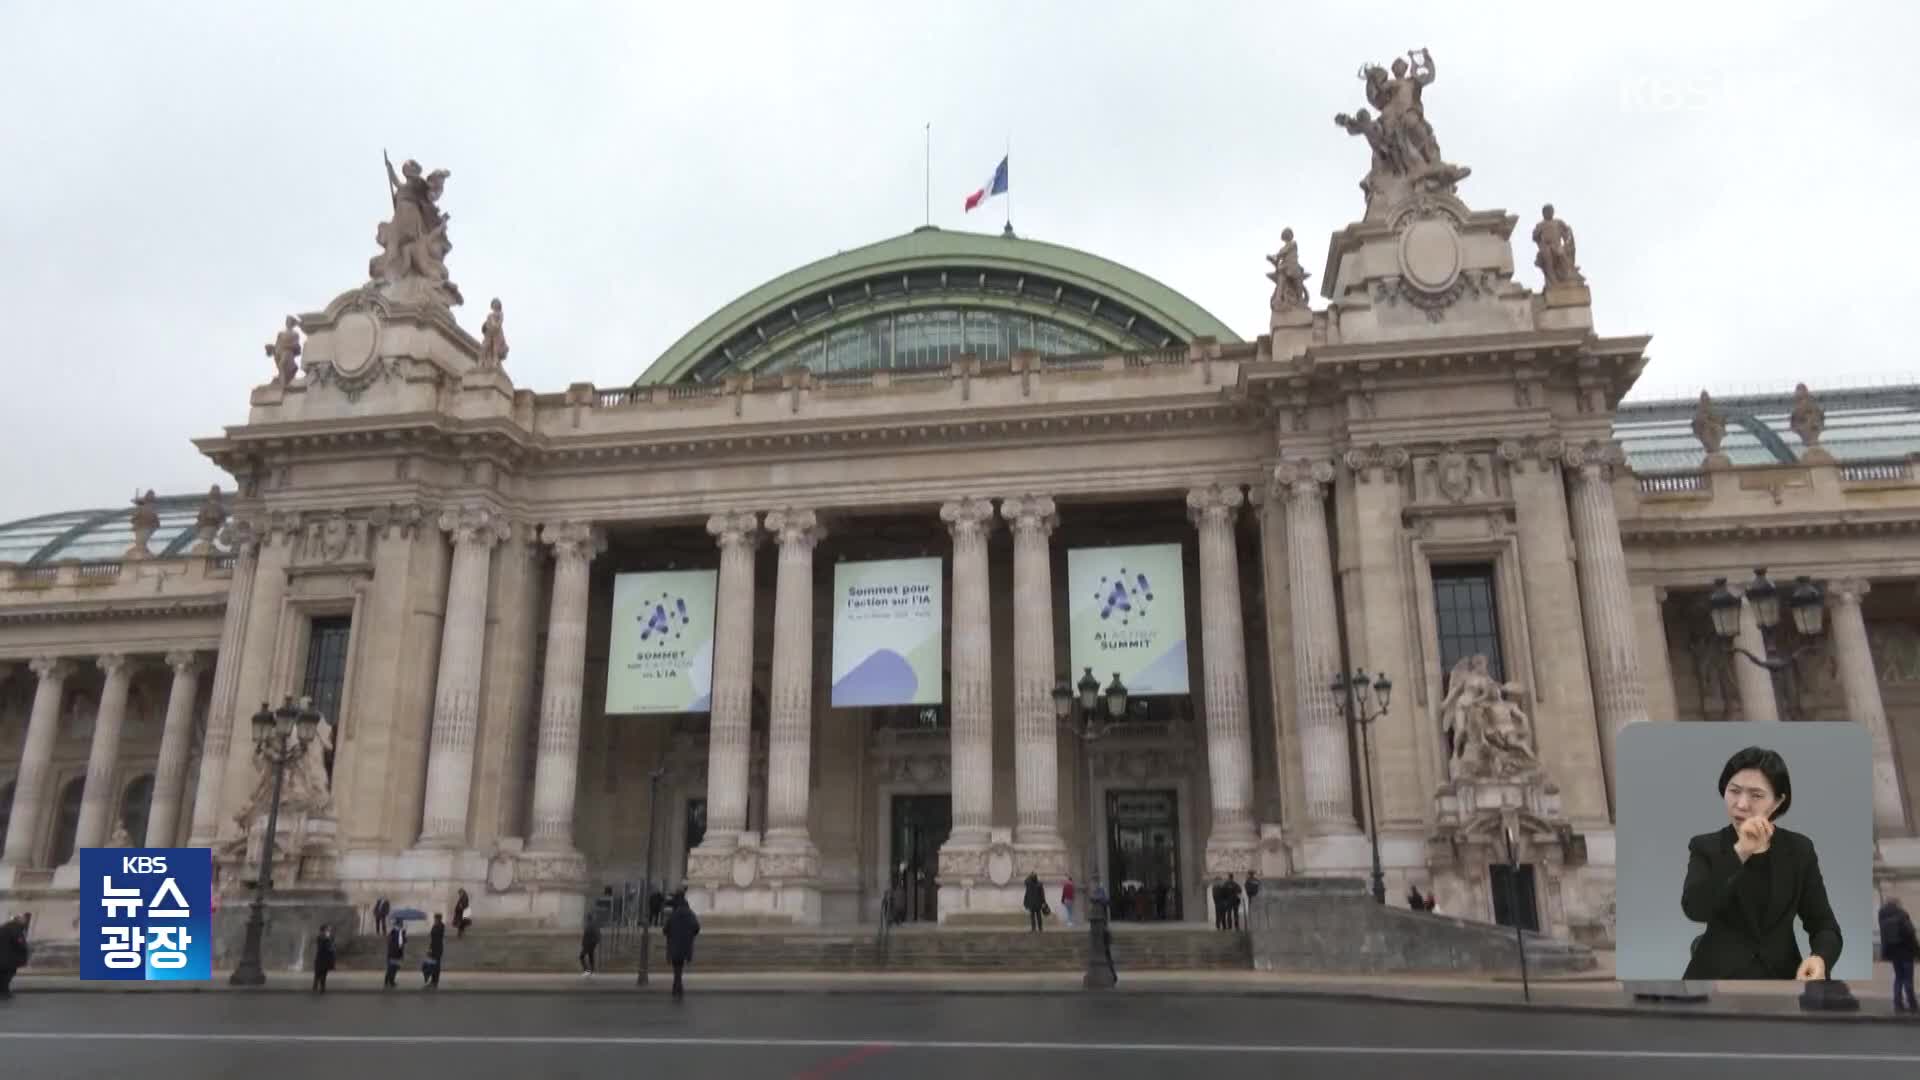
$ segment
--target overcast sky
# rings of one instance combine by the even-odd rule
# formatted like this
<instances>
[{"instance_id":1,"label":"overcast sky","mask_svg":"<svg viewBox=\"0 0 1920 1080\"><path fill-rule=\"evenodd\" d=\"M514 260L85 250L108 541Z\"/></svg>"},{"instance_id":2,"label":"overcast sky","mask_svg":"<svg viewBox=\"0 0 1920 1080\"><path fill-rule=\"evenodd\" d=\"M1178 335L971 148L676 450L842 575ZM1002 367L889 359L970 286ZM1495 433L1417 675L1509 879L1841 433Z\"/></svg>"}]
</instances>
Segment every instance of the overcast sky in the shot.
<instances>
[{"instance_id":1,"label":"overcast sky","mask_svg":"<svg viewBox=\"0 0 1920 1080\"><path fill-rule=\"evenodd\" d=\"M0 0L0 386L0 520L230 482L188 442L246 419L248 390L271 376L264 349L285 314L314 311L361 281L388 203L380 150L450 171L451 271L469 299L458 318L476 332L488 297L503 297L516 383L554 392L575 381L625 385L693 324L746 290L797 265L922 224L925 124L931 122L933 223L997 233L1001 210L960 211L1011 141L1014 225L1022 235L1081 248L1132 266L1186 294L1248 338L1264 330L1269 289L1262 257L1291 224L1317 289L1329 233L1360 216L1366 148L1330 122L1365 103L1356 68L1429 46L1440 72L1426 109L1448 158L1475 170L1460 192L1471 206L1516 212L1519 278L1537 284L1524 236L1549 199L1576 229L1601 333L1654 335L1640 396L1890 380L1917 372L1905 312L1920 311L1920 277L1913 267L1920 147L1911 52L1920 24L1915 4L1620 2L1573 5L1158 2L701 4L77 3Z\"/></svg>"}]
</instances>

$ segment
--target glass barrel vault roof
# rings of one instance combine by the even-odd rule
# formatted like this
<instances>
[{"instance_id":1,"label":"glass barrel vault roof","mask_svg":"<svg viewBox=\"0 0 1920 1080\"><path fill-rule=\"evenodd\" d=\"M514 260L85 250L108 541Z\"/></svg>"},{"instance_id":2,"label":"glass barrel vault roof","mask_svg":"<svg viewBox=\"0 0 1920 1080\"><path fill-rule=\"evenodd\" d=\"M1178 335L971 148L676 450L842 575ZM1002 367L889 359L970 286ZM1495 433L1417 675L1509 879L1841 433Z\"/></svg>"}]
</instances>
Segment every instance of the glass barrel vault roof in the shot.
<instances>
[{"instance_id":1,"label":"glass barrel vault roof","mask_svg":"<svg viewBox=\"0 0 1920 1080\"><path fill-rule=\"evenodd\" d=\"M1825 427L1818 444L1842 462L1894 459L1920 453L1920 384L1883 387L1817 390L1813 397L1825 412ZM1707 452L1691 431L1697 398L1624 403L1617 408L1613 435L1622 445L1630 465L1637 472L1685 471L1703 467ZM1795 398L1791 392L1713 398L1714 406L1728 424L1722 448L1736 466L1794 463L1807 448L1789 426Z\"/></svg>"},{"instance_id":2,"label":"glass barrel vault roof","mask_svg":"<svg viewBox=\"0 0 1920 1080\"><path fill-rule=\"evenodd\" d=\"M69 511L35 517L0 525L0 564L38 565L66 560L108 561L120 558L134 541L130 507ZM156 556L180 554L192 543L199 510L207 498L202 494L156 497L155 506L161 522L147 545Z\"/></svg>"}]
</instances>

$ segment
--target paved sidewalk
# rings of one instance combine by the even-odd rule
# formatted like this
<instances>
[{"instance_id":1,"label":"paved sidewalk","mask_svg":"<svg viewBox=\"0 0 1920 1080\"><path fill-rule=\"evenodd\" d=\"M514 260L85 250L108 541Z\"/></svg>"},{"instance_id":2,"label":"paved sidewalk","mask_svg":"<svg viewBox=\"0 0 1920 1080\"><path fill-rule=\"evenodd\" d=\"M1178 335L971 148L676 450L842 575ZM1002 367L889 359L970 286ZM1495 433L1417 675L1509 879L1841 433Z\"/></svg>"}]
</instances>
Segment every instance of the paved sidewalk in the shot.
<instances>
[{"instance_id":1,"label":"paved sidewalk","mask_svg":"<svg viewBox=\"0 0 1920 1080\"><path fill-rule=\"evenodd\" d=\"M1248 972L1121 972L1118 994L1201 994L1264 997L1327 997L1425 1004L1520 1008L1617 1014L1871 1020L1911 1023L1920 1031L1920 1021L1894 1015L1890 1003L1891 970L1878 964L1874 981L1850 983L1863 1008L1857 1013L1802 1013L1796 984L1721 984L1706 1003L1645 1003L1633 1001L1619 984L1606 976L1543 978L1532 982L1529 1003L1517 977L1471 978L1437 976L1327 976ZM936 994L1039 995L1084 993L1077 973L1007 974L939 973L900 974L791 972L703 974L692 968L687 981L692 993ZM634 970L605 970L590 979L576 975L463 972L447 970L439 993L518 993L589 994L632 993L637 989ZM74 974L21 973L14 982L17 993L148 993L243 992L226 984L224 973L210 983L83 982ZM336 971L328 980L331 993L421 993L418 972L408 969L395 990L383 991L380 971ZM309 993L310 976L274 973L262 992ZM655 970L647 992L665 993L671 976Z\"/></svg>"}]
</instances>

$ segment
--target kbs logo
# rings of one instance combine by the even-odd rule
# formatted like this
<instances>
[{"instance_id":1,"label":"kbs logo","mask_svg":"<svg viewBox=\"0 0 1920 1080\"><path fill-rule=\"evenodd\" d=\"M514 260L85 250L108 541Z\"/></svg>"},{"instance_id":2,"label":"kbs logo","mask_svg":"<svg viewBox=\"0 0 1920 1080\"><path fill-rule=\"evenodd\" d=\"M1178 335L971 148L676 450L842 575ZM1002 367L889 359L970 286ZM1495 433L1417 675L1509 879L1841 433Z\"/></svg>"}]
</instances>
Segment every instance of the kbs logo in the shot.
<instances>
[{"instance_id":1,"label":"kbs logo","mask_svg":"<svg viewBox=\"0 0 1920 1080\"><path fill-rule=\"evenodd\" d=\"M82 888L80 962L82 980L153 981L202 981L211 979L212 858L210 848L81 850Z\"/></svg>"}]
</instances>

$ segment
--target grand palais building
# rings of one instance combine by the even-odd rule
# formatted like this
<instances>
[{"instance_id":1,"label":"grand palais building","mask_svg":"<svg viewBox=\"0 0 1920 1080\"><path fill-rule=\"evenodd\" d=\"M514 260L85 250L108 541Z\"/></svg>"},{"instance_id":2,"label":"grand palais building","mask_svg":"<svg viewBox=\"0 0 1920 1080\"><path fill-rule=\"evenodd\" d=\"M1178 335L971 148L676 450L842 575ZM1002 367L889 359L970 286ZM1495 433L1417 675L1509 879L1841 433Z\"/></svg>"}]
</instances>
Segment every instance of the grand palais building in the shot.
<instances>
[{"instance_id":1,"label":"grand palais building","mask_svg":"<svg viewBox=\"0 0 1920 1080\"><path fill-rule=\"evenodd\" d=\"M251 730L256 712L307 698L323 720L308 757L289 768L274 861L280 890L443 910L464 887L482 925L574 927L591 900L654 876L721 924L842 926L877 922L891 885L908 918L956 926L1007 919L1027 875L1111 882L1126 918L1206 921L1216 876L1369 876L1375 827L1388 893L1437 892L1441 911L1602 943L1612 940L1616 733L1634 721L1860 724L1871 733L1877 886L1920 904L1920 387L1621 403L1649 367L1648 338L1594 332L1604 268L1579 269L1564 221L1469 206L1465 171L1441 162L1419 109L1398 111L1381 72L1382 117L1343 118L1373 149L1358 221L1274 253L1268 331L1250 340L1146 272L1018 235L919 228L768 280L688 331L630 386L523 387L514 380L503 315L458 294L445 265L445 175L403 165L366 279L274 338L244 414L194 441L231 485L0 524L0 912L34 909L39 937L75 936L80 847L210 845L230 897L254 876L267 808ZM1537 767L1503 770L1461 751L1449 694L1478 671L1535 750ZM1333 677L1359 669L1391 678L1384 714L1362 728ZM1520 911L1506 903L1503 826L1520 835ZM1813 587L1825 616L1811 636L1787 613ZM1714 597L1737 604L1737 634L1716 631ZM1776 676L1734 649L1799 658Z\"/></svg>"}]
</instances>

